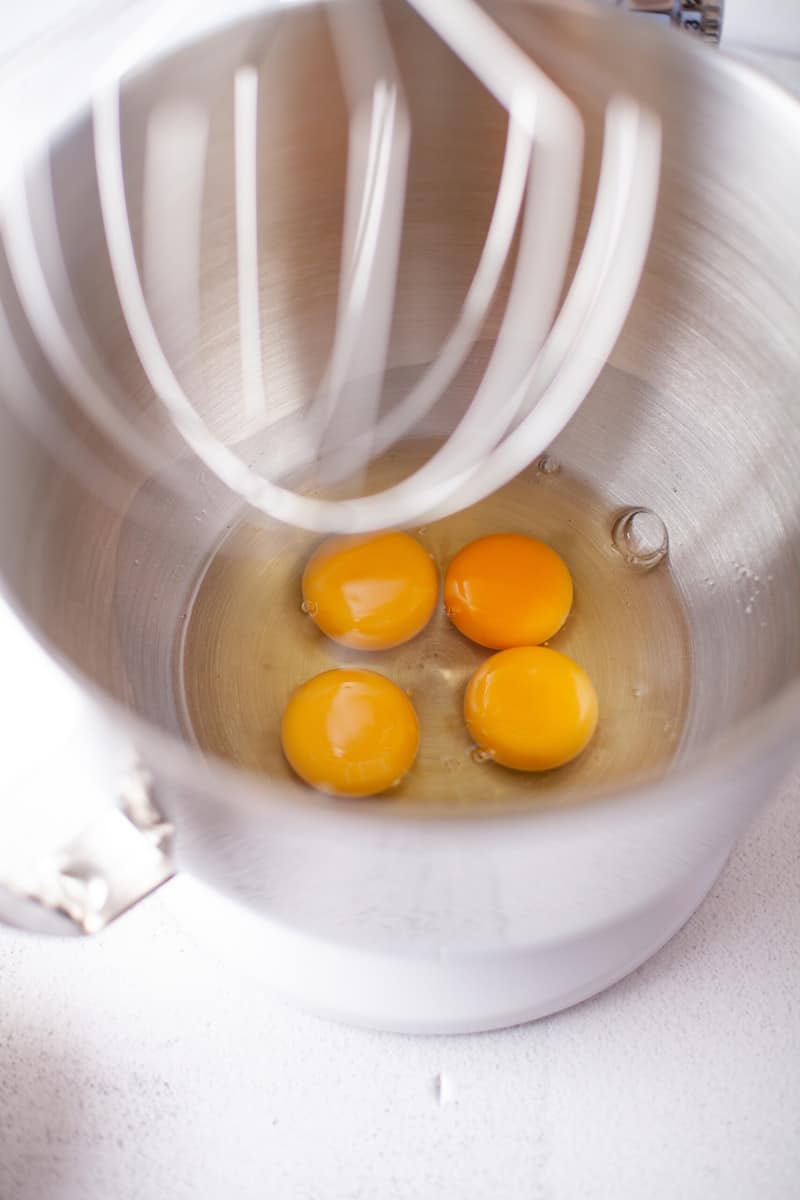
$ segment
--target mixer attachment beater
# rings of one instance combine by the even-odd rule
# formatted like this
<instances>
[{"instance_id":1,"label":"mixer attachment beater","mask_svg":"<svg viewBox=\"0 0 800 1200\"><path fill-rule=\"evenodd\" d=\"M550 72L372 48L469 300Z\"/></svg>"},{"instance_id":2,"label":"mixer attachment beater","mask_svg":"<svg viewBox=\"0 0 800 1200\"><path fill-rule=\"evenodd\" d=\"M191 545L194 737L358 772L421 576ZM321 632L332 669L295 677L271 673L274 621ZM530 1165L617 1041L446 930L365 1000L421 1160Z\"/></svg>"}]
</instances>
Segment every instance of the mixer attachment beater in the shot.
<instances>
[{"instance_id":1,"label":"mixer attachment beater","mask_svg":"<svg viewBox=\"0 0 800 1200\"><path fill-rule=\"evenodd\" d=\"M149 114L146 140L140 269L128 212L121 136L120 90L126 74L157 44L177 12L169 5L113 63L92 101L98 189L111 266L128 330L152 389L192 453L235 494L273 519L312 531L358 533L433 520L478 502L538 458L575 413L607 360L631 306L649 245L659 185L660 120L630 95L614 94L606 105L601 163L588 233L562 301L575 232L583 166L584 128L578 108L475 0L406 0L508 113L504 157L486 237L460 310L436 355L400 400L381 410L403 229L412 122L381 6L371 0L338 0L325 6L349 115L346 185L335 334L321 381L301 411L276 424L263 363L259 284L257 175L259 74L251 62L237 67L234 78L235 229L242 405L249 433L269 431L259 470L214 432L171 362L158 317L175 312L198 339L202 208L210 117L201 103L162 97ZM31 231L24 186L8 198L2 218L9 263L25 313L56 373L89 420L135 461L156 471L163 463L149 440L110 398L114 393L81 325L55 245L47 248L47 275ZM287 487L286 476L312 467L324 483L362 480L370 462L419 428L463 369L498 293L503 273L513 258L513 274L500 328L474 395L442 445L413 474L382 491L333 500ZM66 302L55 305L48 282L56 276Z\"/></svg>"}]
</instances>

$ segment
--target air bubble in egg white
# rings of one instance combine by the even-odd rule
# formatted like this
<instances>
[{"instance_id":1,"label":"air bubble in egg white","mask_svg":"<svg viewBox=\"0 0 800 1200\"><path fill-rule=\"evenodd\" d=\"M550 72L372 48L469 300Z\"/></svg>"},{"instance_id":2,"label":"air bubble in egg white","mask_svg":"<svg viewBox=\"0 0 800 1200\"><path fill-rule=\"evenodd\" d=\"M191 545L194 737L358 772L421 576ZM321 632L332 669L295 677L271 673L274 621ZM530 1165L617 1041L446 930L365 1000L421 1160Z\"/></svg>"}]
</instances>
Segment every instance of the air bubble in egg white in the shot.
<instances>
[{"instance_id":1,"label":"air bubble in egg white","mask_svg":"<svg viewBox=\"0 0 800 1200\"><path fill-rule=\"evenodd\" d=\"M657 514L646 508L638 507L626 510L616 520L612 528L612 544L628 565L640 571L650 571L667 557L669 545L668 534L665 524Z\"/></svg>"},{"instance_id":2,"label":"air bubble in egg white","mask_svg":"<svg viewBox=\"0 0 800 1200\"><path fill-rule=\"evenodd\" d=\"M552 475L560 472L560 463L556 458L549 454L545 454L538 460L537 467L538 472L543 475Z\"/></svg>"}]
</instances>

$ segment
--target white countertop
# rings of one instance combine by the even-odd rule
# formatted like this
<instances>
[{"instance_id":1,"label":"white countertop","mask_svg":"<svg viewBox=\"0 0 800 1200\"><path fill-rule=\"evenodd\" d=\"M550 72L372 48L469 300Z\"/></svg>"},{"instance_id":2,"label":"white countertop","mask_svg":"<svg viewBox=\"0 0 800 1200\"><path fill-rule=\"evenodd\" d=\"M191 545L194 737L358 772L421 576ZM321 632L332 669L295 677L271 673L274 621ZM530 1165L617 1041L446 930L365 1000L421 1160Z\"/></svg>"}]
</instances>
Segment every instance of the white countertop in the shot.
<instances>
[{"instance_id":1,"label":"white countertop","mask_svg":"<svg viewBox=\"0 0 800 1200\"><path fill-rule=\"evenodd\" d=\"M703 908L665 949L629 978L590 1002L545 1021L499 1034L421 1039L367 1033L329 1025L291 1010L221 969L178 928L158 893L93 941L45 941L0 928L0 1200L272 1200L409 1200L432 1196L472 1200L796 1200L800 1176L800 778L790 785L741 844ZM796 87L800 68L790 60L775 60L771 70Z\"/></svg>"}]
</instances>

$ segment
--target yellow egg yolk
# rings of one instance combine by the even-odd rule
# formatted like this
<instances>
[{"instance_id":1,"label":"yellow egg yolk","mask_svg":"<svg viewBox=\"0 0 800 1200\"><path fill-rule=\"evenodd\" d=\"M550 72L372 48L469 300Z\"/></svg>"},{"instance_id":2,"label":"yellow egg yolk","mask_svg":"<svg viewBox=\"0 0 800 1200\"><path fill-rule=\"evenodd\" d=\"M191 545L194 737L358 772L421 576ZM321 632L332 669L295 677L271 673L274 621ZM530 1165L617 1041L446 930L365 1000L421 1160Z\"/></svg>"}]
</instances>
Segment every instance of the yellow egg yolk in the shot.
<instances>
[{"instance_id":1,"label":"yellow egg yolk","mask_svg":"<svg viewBox=\"0 0 800 1200\"><path fill-rule=\"evenodd\" d=\"M304 608L327 636L348 647L361 650L381 650L399 645L411 639L425 627L434 611L438 593L438 577L435 565L426 550L408 534L393 532L367 537L330 538L318 548L308 561L302 579Z\"/></svg>"},{"instance_id":2,"label":"yellow egg yolk","mask_svg":"<svg viewBox=\"0 0 800 1200\"><path fill-rule=\"evenodd\" d=\"M598 722L598 703L595 688L587 673L568 657L554 650L538 646L527 646L505 650L492 656L477 669L471 678L465 693L464 716L472 738L500 764L517 770L544 771L564 765L581 753L593 736Z\"/></svg>"},{"instance_id":3,"label":"yellow egg yolk","mask_svg":"<svg viewBox=\"0 0 800 1200\"><path fill-rule=\"evenodd\" d=\"M451 561L445 576L444 599L446 610L452 622L463 635L483 646L494 649L540 644L555 634L565 622L573 601L573 586L570 574L563 560L551 547L532 537L514 534L501 534L483 537L467 545Z\"/></svg>"},{"instance_id":4,"label":"yellow egg yolk","mask_svg":"<svg viewBox=\"0 0 800 1200\"><path fill-rule=\"evenodd\" d=\"M285 709L281 730L282 747L289 764L302 779L316 789L334 795L367 796L382 792L399 781L412 766L418 750L419 730L416 712L406 694L386 677L371 671L356 669L334 669L315 676L294 691Z\"/></svg>"}]
</instances>

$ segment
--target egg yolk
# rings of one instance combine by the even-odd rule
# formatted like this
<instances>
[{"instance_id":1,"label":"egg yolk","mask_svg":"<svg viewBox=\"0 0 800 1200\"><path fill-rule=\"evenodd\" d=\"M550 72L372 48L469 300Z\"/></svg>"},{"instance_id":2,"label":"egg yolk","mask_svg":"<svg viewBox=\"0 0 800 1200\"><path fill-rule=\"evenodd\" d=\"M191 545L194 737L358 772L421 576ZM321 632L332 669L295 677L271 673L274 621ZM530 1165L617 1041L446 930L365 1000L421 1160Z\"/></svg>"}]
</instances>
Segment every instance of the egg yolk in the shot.
<instances>
[{"instance_id":1,"label":"egg yolk","mask_svg":"<svg viewBox=\"0 0 800 1200\"><path fill-rule=\"evenodd\" d=\"M562 766L580 754L592 738L598 722L598 702L594 685L585 671L568 657L552 649L536 646L527 646L505 650L490 657L472 676L465 693L464 714L470 734L479 747L489 752L497 763L517 770L543 771Z\"/></svg>"},{"instance_id":2,"label":"egg yolk","mask_svg":"<svg viewBox=\"0 0 800 1200\"><path fill-rule=\"evenodd\" d=\"M444 598L446 610L452 622L463 635L483 646L494 649L540 644L555 634L565 622L573 601L573 586L570 574L563 560L551 547L532 537L514 534L485 536L467 545L451 561L445 577Z\"/></svg>"},{"instance_id":3,"label":"egg yolk","mask_svg":"<svg viewBox=\"0 0 800 1200\"><path fill-rule=\"evenodd\" d=\"M304 608L327 636L348 647L363 650L378 650L397 646L411 639L423 629L433 615L438 593L438 577L435 565L426 550L408 534L393 532L369 537L350 537L332 538L323 543L308 560L302 582Z\"/></svg>"},{"instance_id":4,"label":"egg yolk","mask_svg":"<svg viewBox=\"0 0 800 1200\"><path fill-rule=\"evenodd\" d=\"M294 691L285 709L281 729L282 748L289 764L302 779L316 789L334 795L367 796L379 793L399 782L413 764L418 750L419 730L416 712L406 694L386 677L371 671L356 669L334 669L315 676Z\"/></svg>"}]
</instances>

